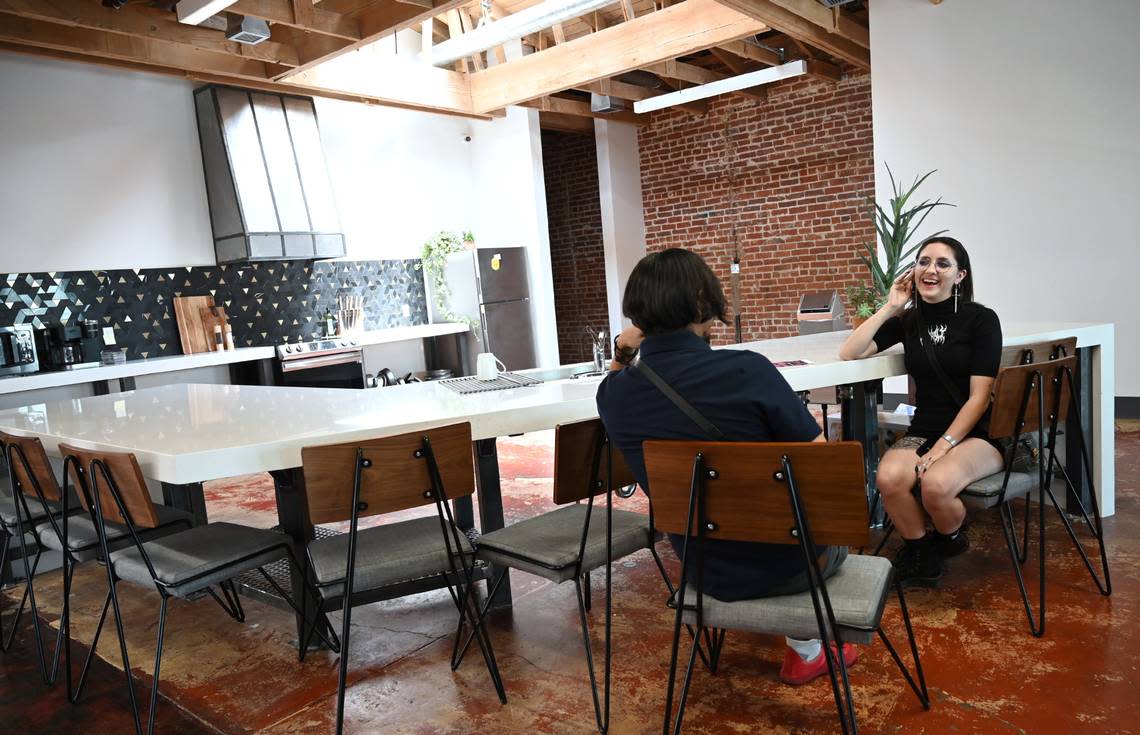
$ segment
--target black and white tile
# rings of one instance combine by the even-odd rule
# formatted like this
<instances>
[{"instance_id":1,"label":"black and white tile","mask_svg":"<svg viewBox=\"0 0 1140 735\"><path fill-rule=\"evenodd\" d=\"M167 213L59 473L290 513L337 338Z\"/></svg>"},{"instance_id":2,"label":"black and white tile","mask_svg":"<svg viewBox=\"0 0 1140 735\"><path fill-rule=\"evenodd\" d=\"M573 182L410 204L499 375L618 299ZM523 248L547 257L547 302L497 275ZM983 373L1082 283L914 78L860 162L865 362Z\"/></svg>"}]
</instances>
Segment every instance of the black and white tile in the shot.
<instances>
[{"instance_id":1,"label":"black and white tile","mask_svg":"<svg viewBox=\"0 0 1140 735\"><path fill-rule=\"evenodd\" d=\"M215 304L225 308L238 346L261 346L322 336L322 318L327 308L336 313L338 295L362 296L365 330L428 323L423 275L418 259L374 261L275 261L227 265L95 271L79 271L0 274L0 325L30 324L36 327L94 318L102 327L113 326L118 345L127 349L128 359L182 354L172 300L177 296L213 295Z\"/></svg>"}]
</instances>

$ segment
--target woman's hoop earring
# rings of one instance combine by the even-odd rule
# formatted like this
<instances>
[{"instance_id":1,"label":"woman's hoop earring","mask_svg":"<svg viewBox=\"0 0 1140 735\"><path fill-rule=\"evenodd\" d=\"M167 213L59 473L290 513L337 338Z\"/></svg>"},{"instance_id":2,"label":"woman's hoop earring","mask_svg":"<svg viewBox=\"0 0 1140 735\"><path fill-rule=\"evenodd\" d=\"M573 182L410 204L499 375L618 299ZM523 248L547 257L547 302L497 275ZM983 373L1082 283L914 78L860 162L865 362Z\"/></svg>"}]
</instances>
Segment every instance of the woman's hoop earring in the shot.
<instances>
[{"instance_id":1,"label":"woman's hoop earring","mask_svg":"<svg viewBox=\"0 0 1140 735\"><path fill-rule=\"evenodd\" d=\"M953 287L954 305L954 313L956 314L958 311L958 300L960 288L958 283L955 283Z\"/></svg>"}]
</instances>

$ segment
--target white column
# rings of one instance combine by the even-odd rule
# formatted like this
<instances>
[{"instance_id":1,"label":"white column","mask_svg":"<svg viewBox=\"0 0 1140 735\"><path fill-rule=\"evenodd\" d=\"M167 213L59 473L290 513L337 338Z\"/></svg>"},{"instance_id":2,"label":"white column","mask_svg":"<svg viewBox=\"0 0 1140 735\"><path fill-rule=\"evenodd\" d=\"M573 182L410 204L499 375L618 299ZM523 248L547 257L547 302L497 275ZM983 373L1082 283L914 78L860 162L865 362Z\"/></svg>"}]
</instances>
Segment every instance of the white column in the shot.
<instances>
[{"instance_id":1,"label":"white column","mask_svg":"<svg viewBox=\"0 0 1140 735\"><path fill-rule=\"evenodd\" d=\"M637 128L633 125L595 119L595 137L598 163L600 204L602 222L608 309L611 334L617 334L628 321L622 317L621 303L628 277L633 268L645 254L645 232Z\"/></svg>"}]
</instances>

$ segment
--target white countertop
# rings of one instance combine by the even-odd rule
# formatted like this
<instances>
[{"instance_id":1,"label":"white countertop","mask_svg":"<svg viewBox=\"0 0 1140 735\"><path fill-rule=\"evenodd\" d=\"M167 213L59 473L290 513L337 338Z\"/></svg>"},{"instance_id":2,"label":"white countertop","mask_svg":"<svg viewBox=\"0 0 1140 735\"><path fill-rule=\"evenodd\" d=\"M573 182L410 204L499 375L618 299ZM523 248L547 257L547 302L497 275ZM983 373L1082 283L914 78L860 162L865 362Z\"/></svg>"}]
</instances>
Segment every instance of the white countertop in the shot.
<instances>
[{"instance_id":1,"label":"white countertop","mask_svg":"<svg viewBox=\"0 0 1140 735\"><path fill-rule=\"evenodd\" d=\"M0 429L41 436L50 454L61 441L97 448L135 451L145 474L165 482L185 483L300 465L300 451L303 446L401 433L466 420L471 422L473 438L482 439L551 428L558 423L596 416L595 392L601 378L557 379L536 386L460 396L436 381L368 390L178 384L116 394L42 403L0 412ZM780 369L794 389L800 390L881 378L904 372L899 349L866 360L842 361L835 357L846 331L737 345L733 348L755 349L774 361L808 359L812 365ZM1112 325L1051 325L1018 324L1005 326L1007 345L1077 334L1081 345L1111 344ZM528 371L549 378L572 374L587 366L578 365L551 371Z\"/></svg>"},{"instance_id":2,"label":"white countertop","mask_svg":"<svg viewBox=\"0 0 1140 735\"><path fill-rule=\"evenodd\" d=\"M132 377L160 373L275 358L274 346L237 348L232 350L131 360L120 365L95 367L0 378L0 395L24 391ZM359 345L364 346L426 338L466 332L470 327L461 323L442 323L436 324L409 326L363 332L355 336Z\"/></svg>"}]
</instances>

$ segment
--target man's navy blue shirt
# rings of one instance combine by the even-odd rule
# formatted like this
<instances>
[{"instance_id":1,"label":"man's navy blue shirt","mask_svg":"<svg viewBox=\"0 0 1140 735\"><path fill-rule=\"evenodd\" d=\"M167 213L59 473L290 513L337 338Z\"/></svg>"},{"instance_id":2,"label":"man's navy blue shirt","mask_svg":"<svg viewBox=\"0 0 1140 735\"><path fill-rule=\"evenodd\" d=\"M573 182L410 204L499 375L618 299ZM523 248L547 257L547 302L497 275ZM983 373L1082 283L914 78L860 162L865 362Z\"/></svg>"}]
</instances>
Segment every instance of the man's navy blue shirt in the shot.
<instances>
[{"instance_id":1,"label":"man's navy blue shirt","mask_svg":"<svg viewBox=\"0 0 1140 735\"><path fill-rule=\"evenodd\" d=\"M645 338L640 348L640 358L732 441L812 441L821 433L815 420L770 360L755 352L727 349L714 350L699 336L687 329ZM597 395L597 409L615 446L622 452L639 483L649 493L641 442L651 439L709 439L698 427L638 370L627 368L610 374L601 382ZM805 569L799 546L712 540L705 546L704 591L719 599L729 601L766 596L769 590ZM683 537L670 535L671 540L679 555ZM694 560L688 572L695 575Z\"/></svg>"}]
</instances>

